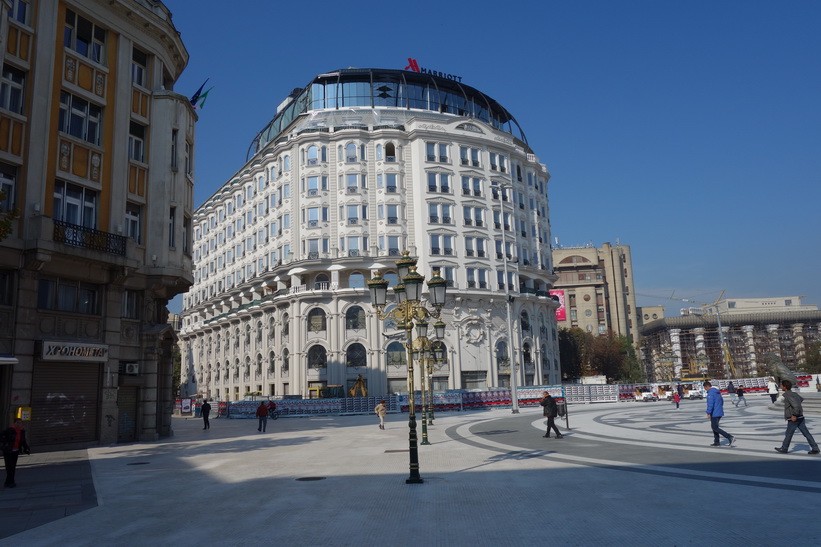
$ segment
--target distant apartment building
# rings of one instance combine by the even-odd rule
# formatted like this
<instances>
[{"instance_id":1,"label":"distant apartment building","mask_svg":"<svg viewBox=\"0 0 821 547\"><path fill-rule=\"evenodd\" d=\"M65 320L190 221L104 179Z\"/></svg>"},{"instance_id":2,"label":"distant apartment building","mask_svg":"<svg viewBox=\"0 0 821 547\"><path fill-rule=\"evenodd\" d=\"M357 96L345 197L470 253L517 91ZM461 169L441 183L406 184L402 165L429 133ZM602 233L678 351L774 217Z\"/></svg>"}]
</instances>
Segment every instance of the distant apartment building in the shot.
<instances>
[{"instance_id":1,"label":"distant apartment building","mask_svg":"<svg viewBox=\"0 0 821 547\"><path fill-rule=\"evenodd\" d=\"M642 354L647 371L655 380L667 380L687 372L719 378L763 376L769 374L769 363L778 360L792 370L801 371L812 344L821 340L821 313L816 306L802 306L800 295L790 297L725 299L708 306L681 309L682 316L663 318L645 323L640 329L642 340ZM722 346L726 346L726 357L722 350Z\"/></svg>"},{"instance_id":2,"label":"distant apartment building","mask_svg":"<svg viewBox=\"0 0 821 547\"><path fill-rule=\"evenodd\" d=\"M553 250L554 269L559 278L552 293L557 296L563 304L556 315L559 328L570 328L577 327L593 334L604 334L610 331L633 340L637 334L638 320L634 289L630 246L605 243L600 247L560 247Z\"/></svg>"},{"instance_id":3,"label":"distant apartment building","mask_svg":"<svg viewBox=\"0 0 821 547\"><path fill-rule=\"evenodd\" d=\"M20 211L0 245L0 427L5 427L21 408L30 419L27 424L31 445L69 447L155 439L170 432L174 334L166 319L166 302L192 285L191 234L195 113L186 97L172 90L189 59L166 5L157 0L5 0L0 3L0 186L5 193L0 209Z\"/></svg>"}]
</instances>

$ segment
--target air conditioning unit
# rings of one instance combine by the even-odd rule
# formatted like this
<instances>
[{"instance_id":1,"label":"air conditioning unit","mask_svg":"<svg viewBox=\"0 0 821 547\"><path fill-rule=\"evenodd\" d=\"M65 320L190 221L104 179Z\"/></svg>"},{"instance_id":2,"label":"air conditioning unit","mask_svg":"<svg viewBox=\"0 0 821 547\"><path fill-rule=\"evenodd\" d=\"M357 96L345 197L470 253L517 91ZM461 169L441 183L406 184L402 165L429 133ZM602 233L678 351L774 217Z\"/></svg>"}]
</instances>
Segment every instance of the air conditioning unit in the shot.
<instances>
[{"instance_id":1,"label":"air conditioning unit","mask_svg":"<svg viewBox=\"0 0 821 547\"><path fill-rule=\"evenodd\" d=\"M125 373L129 375L138 375L139 373L139 364L137 363L126 363L125 366Z\"/></svg>"}]
</instances>

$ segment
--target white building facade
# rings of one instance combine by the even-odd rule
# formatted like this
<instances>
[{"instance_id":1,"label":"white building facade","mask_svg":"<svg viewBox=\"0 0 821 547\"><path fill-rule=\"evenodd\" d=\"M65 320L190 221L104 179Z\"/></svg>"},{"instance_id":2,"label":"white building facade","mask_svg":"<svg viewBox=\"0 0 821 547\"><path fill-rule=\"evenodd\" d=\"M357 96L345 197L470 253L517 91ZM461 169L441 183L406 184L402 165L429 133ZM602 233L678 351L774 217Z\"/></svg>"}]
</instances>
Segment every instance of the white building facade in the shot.
<instances>
[{"instance_id":1,"label":"white building facade","mask_svg":"<svg viewBox=\"0 0 821 547\"><path fill-rule=\"evenodd\" d=\"M180 334L183 393L233 401L253 392L268 396L303 395L326 386L351 387L361 375L371 395L407 391L406 357L402 341L386 336L397 332L388 321L379 321L371 309L366 282L377 269L394 285L397 279L395 263L405 249L418 259L418 272L429 278L437 268L449 284L445 309L447 362L433 370L433 390L508 386L512 360L519 385L555 384L560 381L555 302L548 293L555 281L550 248L547 168L535 157L516 121L500 104L473 88L442 77L401 70L347 69L317 76L306 88L294 90L254 141L248 162L196 212L193 220L195 283L184 299Z\"/></svg>"}]
</instances>

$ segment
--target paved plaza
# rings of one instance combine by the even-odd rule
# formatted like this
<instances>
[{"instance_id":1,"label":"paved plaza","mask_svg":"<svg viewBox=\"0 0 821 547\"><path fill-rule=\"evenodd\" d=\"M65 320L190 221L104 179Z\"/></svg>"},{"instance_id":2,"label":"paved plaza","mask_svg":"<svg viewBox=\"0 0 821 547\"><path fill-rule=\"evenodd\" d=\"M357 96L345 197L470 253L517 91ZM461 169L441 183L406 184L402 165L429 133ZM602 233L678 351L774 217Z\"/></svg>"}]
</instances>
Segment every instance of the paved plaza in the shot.
<instances>
[{"instance_id":1,"label":"paved plaza","mask_svg":"<svg viewBox=\"0 0 821 547\"><path fill-rule=\"evenodd\" d=\"M17 488L0 490L0 545L290 545L698 545L820 545L821 535L816 522L821 506L821 457L807 455L809 447L799 432L788 456L775 453L785 429L780 413L767 408L768 396L749 396L750 407L737 409L728 403L722 426L737 438L736 446L714 448L704 401L683 401L681 410L666 402L570 405L569 429L563 439L543 439L544 421L538 408L524 408L515 416L508 409L439 413L429 431L431 446L419 446L422 484L404 484L408 474L407 414L390 414L383 432L375 416L332 416L269 420L267 433L257 433L256 420L212 420L212 428L204 432L200 419L175 418L173 438L154 443L141 443L39 454L21 458ZM808 418L809 429L821 440L821 417Z\"/></svg>"}]
</instances>

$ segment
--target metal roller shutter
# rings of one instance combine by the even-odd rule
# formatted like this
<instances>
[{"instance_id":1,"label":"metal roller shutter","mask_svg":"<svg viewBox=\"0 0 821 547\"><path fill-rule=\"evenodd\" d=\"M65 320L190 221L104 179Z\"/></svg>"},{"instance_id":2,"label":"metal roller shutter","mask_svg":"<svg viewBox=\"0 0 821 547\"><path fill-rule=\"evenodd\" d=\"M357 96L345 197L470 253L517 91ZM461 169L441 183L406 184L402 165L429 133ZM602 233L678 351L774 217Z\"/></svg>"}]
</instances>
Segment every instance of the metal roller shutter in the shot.
<instances>
[{"instance_id":1,"label":"metal roller shutter","mask_svg":"<svg viewBox=\"0 0 821 547\"><path fill-rule=\"evenodd\" d=\"M33 446L90 442L98 440L100 378L100 365L96 363L37 363L34 369L32 403L31 442Z\"/></svg>"}]
</instances>

